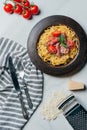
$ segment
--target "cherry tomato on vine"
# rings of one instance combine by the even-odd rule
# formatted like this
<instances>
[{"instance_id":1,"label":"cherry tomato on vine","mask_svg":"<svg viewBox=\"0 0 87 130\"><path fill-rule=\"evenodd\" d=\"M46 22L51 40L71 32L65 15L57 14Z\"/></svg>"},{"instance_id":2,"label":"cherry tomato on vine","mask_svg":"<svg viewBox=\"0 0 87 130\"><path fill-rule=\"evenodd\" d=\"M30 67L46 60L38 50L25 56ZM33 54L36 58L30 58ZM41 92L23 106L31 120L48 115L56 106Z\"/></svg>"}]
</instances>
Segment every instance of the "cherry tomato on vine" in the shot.
<instances>
[{"instance_id":1,"label":"cherry tomato on vine","mask_svg":"<svg viewBox=\"0 0 87 130\"><path fill-rule=\"evenodd\" d=\"M12 12L13 14L13 5L9 3L8 3L4 5L4 9L6 12L11 14Z\"/></svg>"},{"instance_id":2,"label":"cherry tomato on vine","mask_svg":"<svg viewBox=\"0 0 87 130\"><path fill-rule=\"evenodd\" d=\"M18 14L22 14L22 10L23 12L22 7L22 6L18 4L17 3L14 7L14 12Z\"/></svg>"},{"instance_id":3,"label":"cherry tomato on vine","mask_svg":"<svg viewBox=\"0 0 87 130\"><path fill-rule=\"evenodd\" d=\"M34 16L35 15L39 13L39 7L36 5L32 5L30 6L31 12Z\"/></svg>"},{"instance_id":4,"label":"cherry tomato on vine","mask_svg":"<svg viewBox=\"0 0 87 130\"><path fill-rule=\"evenodd\" d=\"M21 0L12 0L15 2L21 3Z\"/></svg>"},{"instance_id":5,"label":"cherry tomato on vine","mask_svg":"<svg viewBox=\"0 0 87 130\"><path fill-rule=\"evenodd\" d=\"M26 9L26 10L23 11L22 16L26 19L30 19L32 15L31 16L31 11Z\"/></svg>"},{"instance_id":6,"label":"cherry tomato on vine","mask_svg":"<svg viewBox=\"0 0 87 130\"><path fill-rule=\"evenodd\" d=\"M30 7L30 2L27 0L22 0L22 5L25 7Z\"/></svg>"}]
</instances>

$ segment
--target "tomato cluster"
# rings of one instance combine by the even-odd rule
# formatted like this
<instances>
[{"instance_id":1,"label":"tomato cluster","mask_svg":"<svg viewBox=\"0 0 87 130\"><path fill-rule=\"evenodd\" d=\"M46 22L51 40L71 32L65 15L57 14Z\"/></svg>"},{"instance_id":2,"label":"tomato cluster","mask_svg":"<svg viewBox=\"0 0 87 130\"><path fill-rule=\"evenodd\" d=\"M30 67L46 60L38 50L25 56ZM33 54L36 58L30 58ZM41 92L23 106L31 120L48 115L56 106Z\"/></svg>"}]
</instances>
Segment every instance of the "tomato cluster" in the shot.
<instances>
[{"instance_id":1,"label":"tomato cluster","mask_svg":"<svg viewBox=\"0 0 87 130\"><path fill-rule=\"evenodd\" d=\"M39 14L39 8L36 4L32 4L27 0L8 0L14 3L13 4L9 2L4 4L4 7L3 7L5 11L6 12L10 14L16 13L17 14L21 14L23 18L27 19L31 19L32 15L36 15Z\"/></svg>"}]
</instances>

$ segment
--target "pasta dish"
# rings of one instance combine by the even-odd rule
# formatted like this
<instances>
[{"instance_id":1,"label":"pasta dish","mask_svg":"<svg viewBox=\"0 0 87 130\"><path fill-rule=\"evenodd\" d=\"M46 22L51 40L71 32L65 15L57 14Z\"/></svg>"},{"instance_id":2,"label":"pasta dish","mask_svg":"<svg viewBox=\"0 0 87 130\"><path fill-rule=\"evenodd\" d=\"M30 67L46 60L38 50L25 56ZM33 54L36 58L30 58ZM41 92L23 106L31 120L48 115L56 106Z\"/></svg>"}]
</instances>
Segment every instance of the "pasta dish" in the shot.
<instances>
[{"instance_id":1,"label":"pasta dish","mask_svg":"<svg viewBox=\"0 0 87 130\"><path fill-rule=\"evenodd\" d=\"M38 54L43 61L48 63L53 66L60 66L65 65L69 63L77 56L79 49L79 39L74 30L71 28L65 25L59 24L60 25L51 26L44 30L42 34L40 35L37 45L37 50Z\"/></svg>"}]
</instances>

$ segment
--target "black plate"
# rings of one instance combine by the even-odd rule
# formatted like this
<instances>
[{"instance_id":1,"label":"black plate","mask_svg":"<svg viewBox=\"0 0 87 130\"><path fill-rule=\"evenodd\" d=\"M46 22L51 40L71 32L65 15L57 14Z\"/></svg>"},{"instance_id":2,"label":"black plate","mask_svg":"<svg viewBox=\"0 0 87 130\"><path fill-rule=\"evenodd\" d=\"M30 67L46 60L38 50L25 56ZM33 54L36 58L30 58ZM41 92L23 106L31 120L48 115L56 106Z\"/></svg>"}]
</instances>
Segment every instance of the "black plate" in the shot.
<instances>
[{"instance_id":1,"label":"black plate","mask_svg":"<svg viewBox=\"0 0 87 130\"><path fill-rule=\"evenodd\" d=\"M57 15L53 15L55 16L50 16L43 19L34 26L30 33L27 43L27 47L29 55L31 60L37 68L41 70L43 72L50 75L59 76L64 76L73 74L77 72L83 68L87 60L87 38L85 33L83 29L80 25L80 24L76 22L76 21L69 17L65 16ZM44 29L45 29L50 26L54 25L58 25L59 24L63 24L72 28L76 33L79 39L80 43L79 53L75 59L71 64L61 67L54 67L43 61L42 60L39 56L36 47L37 49L37 43L40 36Z\"/></svg>"}]
</instances>

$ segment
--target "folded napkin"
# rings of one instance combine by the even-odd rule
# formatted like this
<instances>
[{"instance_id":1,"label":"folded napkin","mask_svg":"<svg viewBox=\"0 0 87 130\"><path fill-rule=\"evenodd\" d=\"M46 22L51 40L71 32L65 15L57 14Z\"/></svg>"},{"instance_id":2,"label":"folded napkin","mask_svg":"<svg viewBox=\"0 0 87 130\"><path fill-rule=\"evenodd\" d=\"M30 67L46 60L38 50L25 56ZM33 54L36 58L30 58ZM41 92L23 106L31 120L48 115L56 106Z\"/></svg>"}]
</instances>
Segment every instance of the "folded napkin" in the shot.
<instances>
[{"instance_id":1,"label":"folded napkin","mask_svg":"<svg viewBox=\"0 0 87 130\"><path fill-rule=\"evenodd\" d=\"M29 109L29 108L26 97L25 93L24 88L23 80L18 76L18 79L21 90L23 95L23 100L24 98L25 105L29 114L29 120L41 102L42 101L43 93L43 75L40 70L37 69L32 63L30 59L26 49L19 44L9 39L1 38L0 39L0 67L3 67L5 64L8 69L8 63L6 63L6 58L8 55L9 54L12 56L14 65L15 65L16 71L17 73L17 65L18 59L22 59L22 62L24 66L24 77L27 84L29 94L33 104L33 108L31 109ZM27 122L27 121L23 116L20 102L16 91L13 84L9 69L8 70L4 70L4 73L0 75L0 130L21 130L23 127ZM0 70L0 74L1 72L3 70Z\"/></svg>"}]
</instances>

